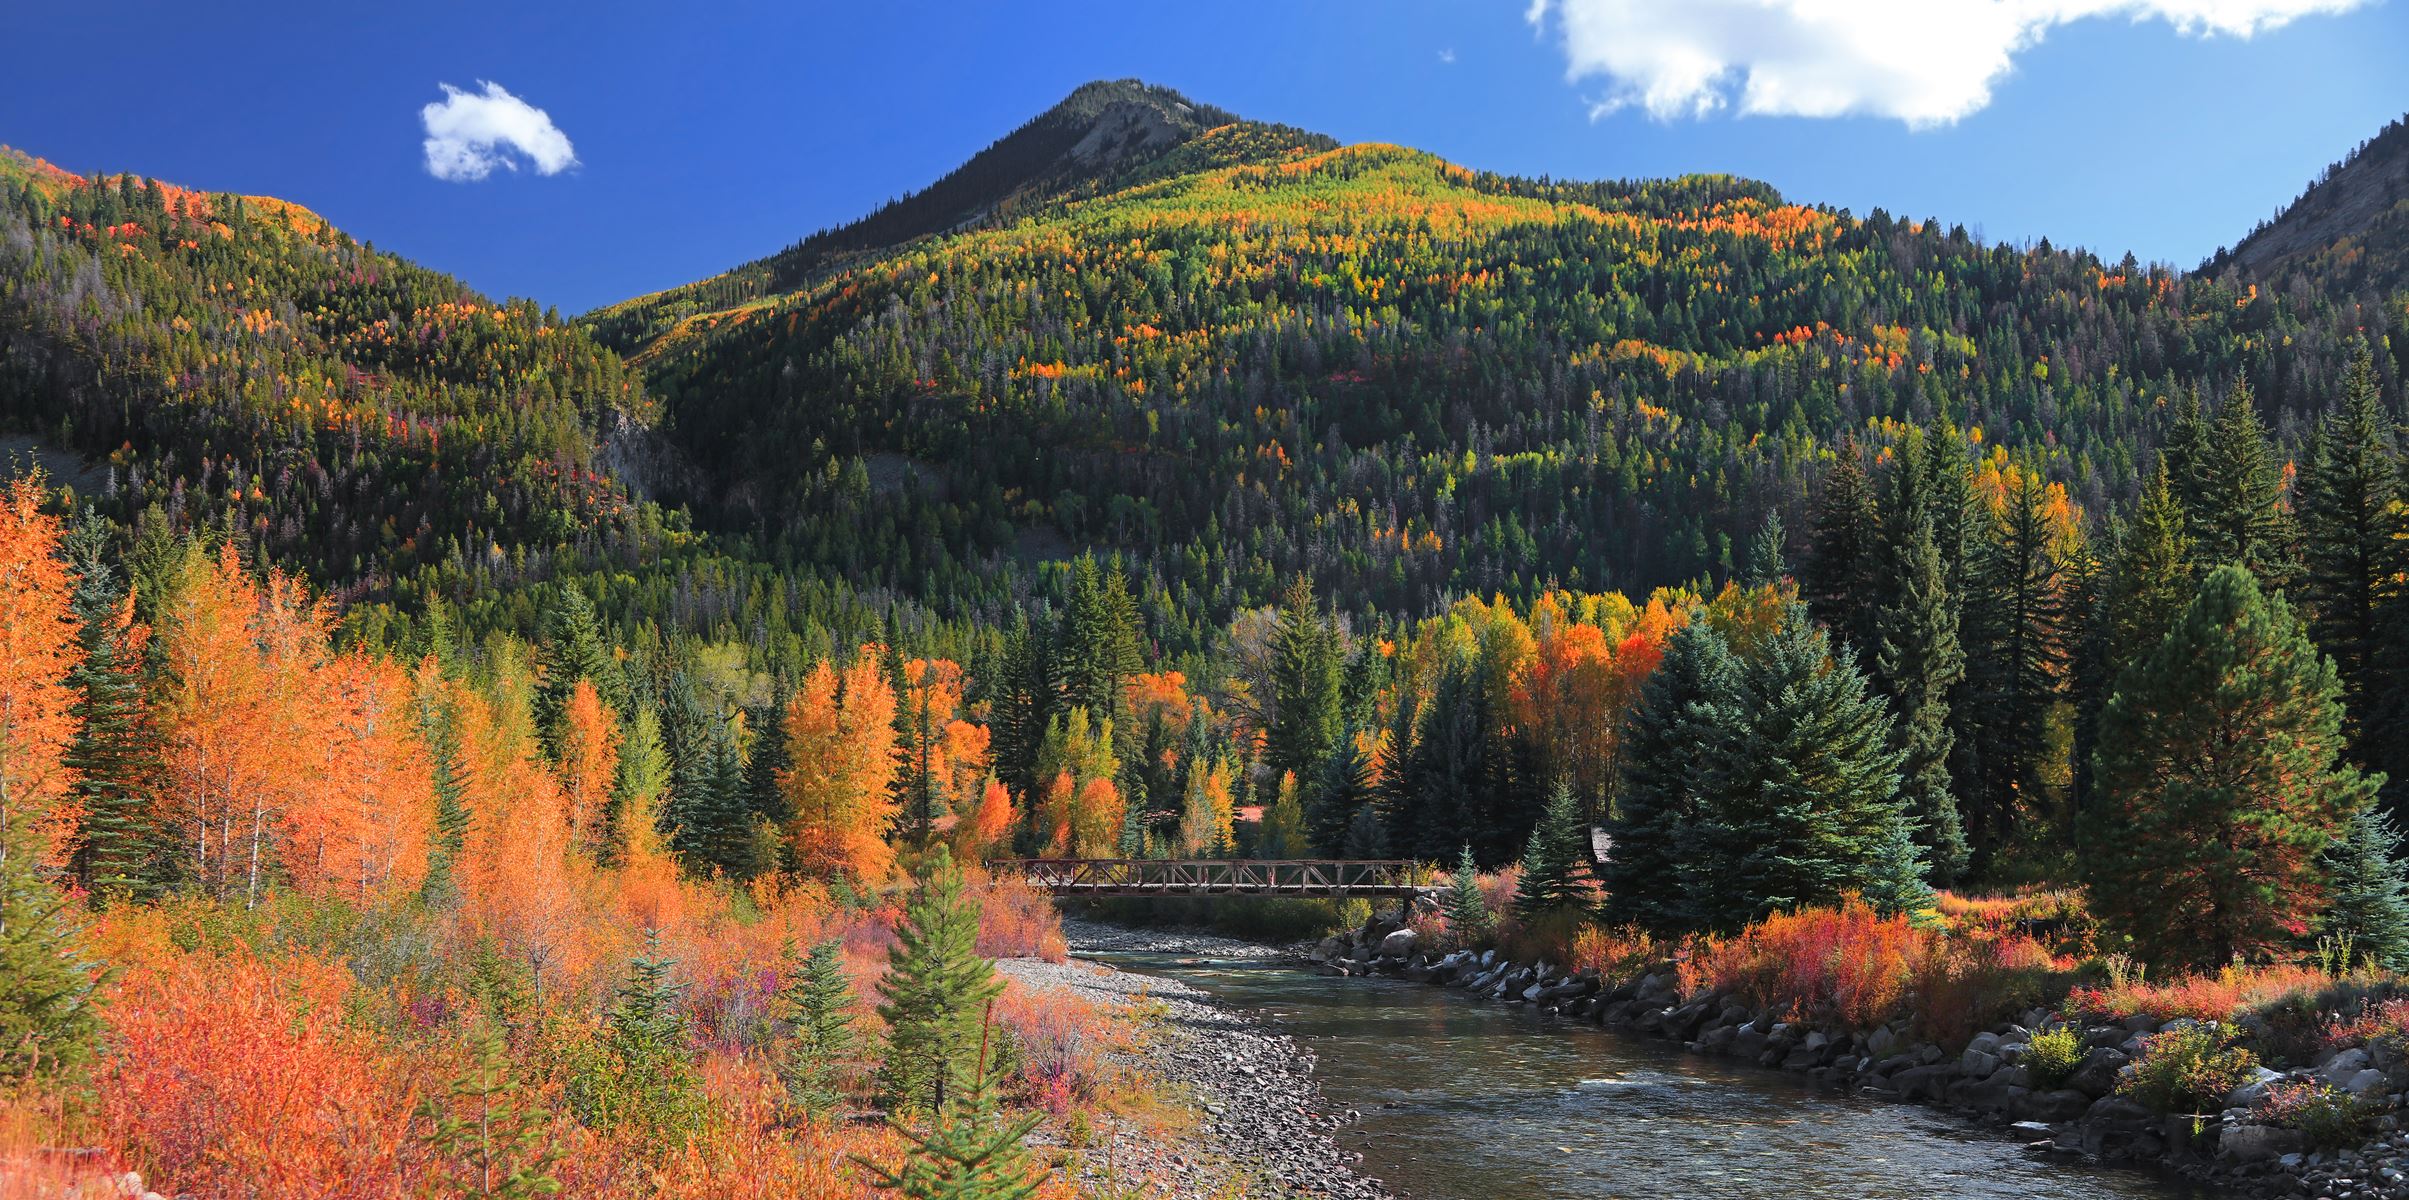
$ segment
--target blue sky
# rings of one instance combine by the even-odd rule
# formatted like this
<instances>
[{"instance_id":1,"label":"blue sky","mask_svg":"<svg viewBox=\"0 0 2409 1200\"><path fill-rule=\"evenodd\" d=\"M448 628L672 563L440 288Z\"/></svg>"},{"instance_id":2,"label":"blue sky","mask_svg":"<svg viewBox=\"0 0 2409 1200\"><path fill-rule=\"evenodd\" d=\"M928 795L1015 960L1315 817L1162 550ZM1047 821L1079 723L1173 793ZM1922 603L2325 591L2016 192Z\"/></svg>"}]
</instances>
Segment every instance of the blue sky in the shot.
<instances>
[{"instance_id":1,"label":"blue sky","mask_svg":"<svg viewBox=\"0 0 2409 1200\"><path fill-rule=\"evenodd\" d=\"M102 1L18 6L0 84L0 140L76 170L131 170L194 186L278 195L310 206L351 232L500 294L531 296L569 313L698 277L770 251L928 182L1088 79L1138 76L1257 119L1424 148L1475 168L1583 179L1726 171L1769 180L1792 199L1959 222L1993 240L2039 239L2190 265L2287 201L2326 164L2409 108L2409 0L2056 0L2058 8L2117 8L2091 19L2000 28L1996 14L2040 0L1862 0L1859 29L1785 26L1792 0L1561 0L1536 18L1519 3L1244 0L1212 6L1081 3L570 5L253 3L223 10ZM577 163L548 176L529 157L468 183L429 174L421 108L489 80L547 115ZM2131 17L2156 5L2261 22L2255 36L2180 34L2166 20ZM1705 86L1665 66L1695 61L1730 69ZM1964 83L1993 52L2009 67L1986 87ZM1810 108L1848 116L1770 115Z\"/></svg>"}]
</instances>

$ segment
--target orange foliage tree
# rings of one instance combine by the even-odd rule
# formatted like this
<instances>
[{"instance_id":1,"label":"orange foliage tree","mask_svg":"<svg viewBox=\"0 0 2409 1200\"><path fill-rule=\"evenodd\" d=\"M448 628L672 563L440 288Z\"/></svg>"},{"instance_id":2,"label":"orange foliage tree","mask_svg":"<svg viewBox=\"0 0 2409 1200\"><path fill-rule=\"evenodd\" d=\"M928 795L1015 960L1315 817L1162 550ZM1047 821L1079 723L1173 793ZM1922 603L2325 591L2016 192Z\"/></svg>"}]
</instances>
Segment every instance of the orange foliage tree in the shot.
<instances>
[{"instance_id":1,"label":"orange foliage tree","mask_svg":"<svg viewBox=\"0 0 2409 1200\"><path fill-rule=\"evenodd\" d=\"M566 819L574 844L591 854L599 855L607 839L608 807L618 770L619 744L618 714L603 701L591 680L578 679L564 704L561 717L559 777Z\"/></svg>"},{"instance_id":2,"label":"orange foliage tree","mask_svg":"<svg viewBox=\"0 0 2409 1200\"><path fill-rule=\"evenodd\" d=\"M70 711L74 693L65 681L81 657L71 607L72 584L58 550L61 529L56 519L38 511L44 489L39 475L30 475L0 487L0 836L30 829L53 861L62 858L75 830L76 816L69 798L75 775L61 760L75 733Z\"/></svg>"},{"instance_id":3,"label":"orange foliage tree","mask_svg":"<svg viewBox=\"0 0 2409 1200\"><path fill-rule=\"evenodd\" d=\"M790 700L783 718L791 764L778 778L793 815L786 833L802 871L819 877L846 876L858 885L876 886L891 877L896 856L884 836L897 811L891 792L902 759L893 727L898 700L879 669L877 647L864 646L842 674L825 661L816 665Z\"/></svg>"}]
</instances>

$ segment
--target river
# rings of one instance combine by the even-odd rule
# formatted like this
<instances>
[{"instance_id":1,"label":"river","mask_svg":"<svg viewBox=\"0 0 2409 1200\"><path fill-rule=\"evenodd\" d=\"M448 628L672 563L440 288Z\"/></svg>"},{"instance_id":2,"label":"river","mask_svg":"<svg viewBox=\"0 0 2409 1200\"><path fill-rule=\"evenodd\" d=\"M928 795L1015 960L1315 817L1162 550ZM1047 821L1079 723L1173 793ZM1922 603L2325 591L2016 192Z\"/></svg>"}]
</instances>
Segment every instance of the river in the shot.
<instances>
[{"instance_id":1,"label":"river","mask_svg":"<svg viewBox=\"0 0 2409 1200\"><path fill-rule=\"evenodd\" d=\"M1715 1197L1724 1200L2071 1200L2206 1197L2218 1194L2160 1174L2044 1160L1991 1130L1931 1109L1833 1095L1789 1074L1702 1059L1679 1048L1541 1016L1527 1006L1486 1003L1454 990L1392 980L1327 977L1256 961L1099 952L1092 957L1123 969L1178 978L1230 1005L1256 1012L1319 1056L1317 1074L1329 1103L1364 1114L1336 1137L1366 1157L1361 1169L1415 1200L1589 1200Z\"/></svg>"}]
</instances>

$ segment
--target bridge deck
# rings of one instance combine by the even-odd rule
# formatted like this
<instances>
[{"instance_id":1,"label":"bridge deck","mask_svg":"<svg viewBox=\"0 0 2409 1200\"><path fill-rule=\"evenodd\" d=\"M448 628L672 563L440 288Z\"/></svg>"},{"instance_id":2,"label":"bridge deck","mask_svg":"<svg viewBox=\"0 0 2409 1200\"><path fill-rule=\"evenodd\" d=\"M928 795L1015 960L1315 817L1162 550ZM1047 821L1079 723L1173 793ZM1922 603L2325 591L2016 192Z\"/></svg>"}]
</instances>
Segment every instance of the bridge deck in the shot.
<instances>
[{"instance_id":1,"label":"bridge deck","mask_svg":"<svg viewBox=\"0 0 2409 1200\"><path fill-rule=\"evenodd\" d=\"M1402 860L1298 860L1017 859L989 863L995 874L1018 874L1034 885L1058 895L1095 896L1206 895L1216 894L1349 897L1409 897L1437 890L1432 886L1413 882L1413 863Z\"/></svg>"}]
</instances>

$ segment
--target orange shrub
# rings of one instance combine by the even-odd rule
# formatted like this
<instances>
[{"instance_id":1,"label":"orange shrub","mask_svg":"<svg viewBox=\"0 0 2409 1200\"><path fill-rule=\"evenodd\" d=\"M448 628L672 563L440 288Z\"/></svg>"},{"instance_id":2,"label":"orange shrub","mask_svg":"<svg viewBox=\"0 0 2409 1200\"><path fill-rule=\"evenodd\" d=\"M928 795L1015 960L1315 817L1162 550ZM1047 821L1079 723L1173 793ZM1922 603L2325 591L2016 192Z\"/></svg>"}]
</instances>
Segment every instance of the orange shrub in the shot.
<instances>
[{"instance_id":1,"label":"orange shrub","mask_svg":"<svg viewBox=\"0 0 2409 1200\"><path fill-rule=\"evenodd\" d=\"M422 1082L412 1077L414 1056L374 1043L342 1022L352 991L352 976L339 964L296 952L267 963L240 947L222 955L180 955L163 965L130 970L109 1010L111 1048L95 1072L103 1137L160 1191L208 1196L308 1196L346 1200L416 1195L423 1163L410 1126Z\"/></svg>"},{"instance_id":2,"label":"orange shrub","mask_svg":"<svg viewBox=\"0 0 2409 1200\"><path fill-rule=\"evenodd\" d=\"M1926 1035L1945 1047L1962 1044L1978 1031L2023 1010L2046 1003L2077 963L2054 955L2029 936L2010 934L1925 937L1911 964L1915 1017Z\"/></svg>"},{"instance_id":3,"label":"orange shrub","mask_svg":"<svg viewBox=\"0 0 2409 1200\"><path fill-rule=\"evenodd\" d=\"M992 879L976 886L974 893L980 904L980 925L977 952L990 958L1033 957L1056 963L1067 959L1067 945L1061 929L1060 918L1049 897L1021 879Z\"/></svg>"},{"instance_id":4,"label":"orange shrub","mask_svg":"<svg viewBox=\"0 0 2409 1200\"><path fill-rule=\"evenodd\" d=\"M2313 967L2280 964L2260 966L2230 965L2213 974L2188 975L2158 984L2135 979L2100 987L2073 988L2066 1000L2067 1011L2090 1017L2114 1020L2144 1014L2163 1020L2186 1018L2228 1022L2241 1012L2270 1005L2295 994L2318 991L2334 983L2336 978Z\"/></svg>"},{"instance_id":5,"label":"orange shrub","mask_svg":"<svg viewBox=\"0 0 2409 1200\"><path fill-rule=\"evenodd\" d=\"M1926 937L1903 916L1883 917L1854 897L1837 908L1811 908L1777 915L1728 939L1708 939L1680 969L1685 989L1734 994L1757 1007L1781 1010L1796 1019L1835 1024L1844 1028L1868 1028L1893 1018L1903 1009L1912 976L1911 965L1924 951Z\"/></svg>"},{"instance_id":6,"label":"orange shrub","mask_svg":"<svg viewBox=\"0 0 2409 1200\"><path fill-rule=\"evenodd\" d=\"M1122 1027L1113 1015L1070 990L1057 987L1028 988L1016 980L1009 982L993 1011L998 1028L1009 1034L1017 1050L1019 1083L1034 1104L1058 1115L1094 1097L1102 1080L1104 1053L1119 1042Z\"/></svg>"},{"instance_id":7,"label":"orange shrub","mask_svg":"<svg viewBox=\"0 0 2409 1200\"><path fill-rule=\"evenodd\" d=\"M1672 957L1673 947L1634 927L1614 928L1592 926L1583 929L1574 937L1566 961L1567 968L1575 972L1594 971L1600 979L1614 983L1636 976L1648 966Z\"/></svg>"}]
</instances>

